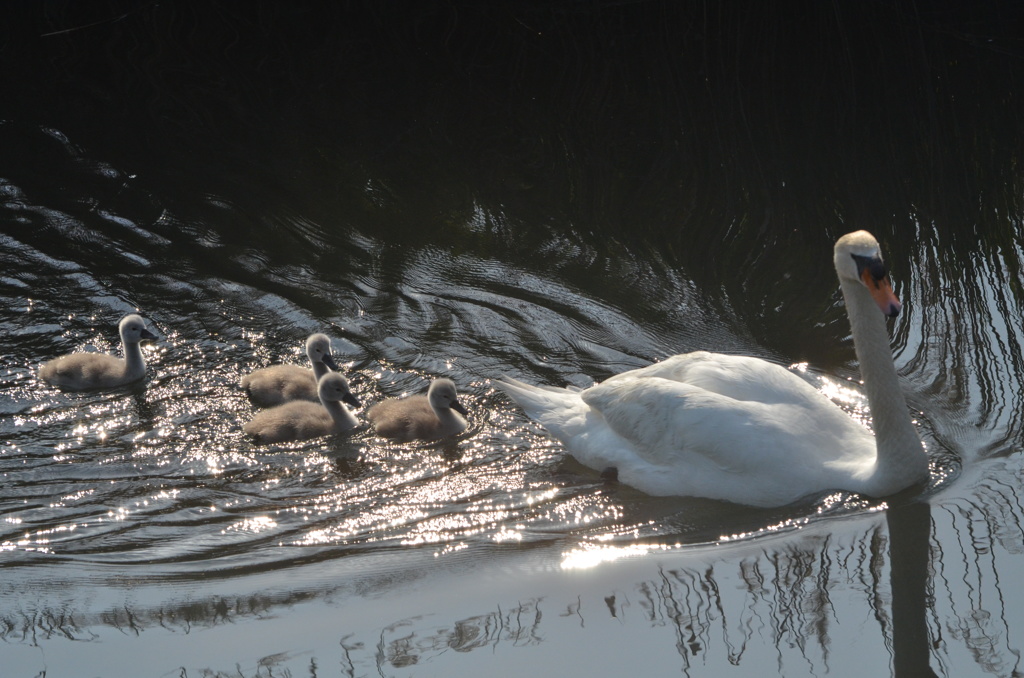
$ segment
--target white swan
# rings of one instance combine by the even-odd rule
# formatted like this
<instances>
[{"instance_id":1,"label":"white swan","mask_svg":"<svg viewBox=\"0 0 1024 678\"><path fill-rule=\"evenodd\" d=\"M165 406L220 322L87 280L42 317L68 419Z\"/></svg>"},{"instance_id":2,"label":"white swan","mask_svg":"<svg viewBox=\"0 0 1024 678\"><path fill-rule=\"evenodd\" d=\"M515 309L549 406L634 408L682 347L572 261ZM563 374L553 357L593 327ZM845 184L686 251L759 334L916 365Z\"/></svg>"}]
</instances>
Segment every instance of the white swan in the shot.
<instances>
[{"instance_id":1,"label":"white swan","mask_svg":"<svg viewBox=\"0 0 1024 678\"><path fill-rule=\"evenodd\" d=\"M346 377L334 372L329 372L320 379L318 386L319 404L298 400L260 411L242 428L246 433L253 436L259 444L300 441L341 432L357 427L359 423L355 416L342 403L346 403L358 408L360 403L351 392Z\"/></svg>"},{"instance_id":2,"label":"white swan","mask_svg":"<svg viewBox=\"0 0 1024 678\"><path fill-rule=\"evenodd\" d=\"M416 395L399 399L388 399L374 405L367 411L366 416L379 435L401 442L417 440L435 440L462 432L469 426L463 415L468 415L467 409L458 401L455 383L446 377L432 381L426 396Z\"/></svg>"},{"instance_id":3,"label":"white swan","mask_svg":"<svg viewBox=\"0 0 1024 678\"><path fill-rule=\"evenodd\" d=\"M249 395L251 400L259 406L268 407L278 405L295 400L319 402L318 389L319 380L331 370L338 371L338 367L331 354L329 337L321 333L314 333L308 337L305 346L306 354L312 366L312 370L297 365L287 364L276 365L256 370L241 379L241 386Z\"/></svg>"},{"instance_id":4,"label":"white swan","mask_svg":"<svg viewBox=\"0 0 1024 678\"><path fill-rule=\"evenodd\" d=\"M48 361L41 366L38 373L41 379L51 384L73 390L118 387L141 379L145 376L146 368L140 345L142 339L154 340L158 337L147 329L143 318L135 314L128 314L119 322L119 332L124 354L123 360L105 353L84 352L69 354Z\"/></svg>"},{"instance_id":5,"label":"white swan","mask_svg":"<svg viewBox=\"0 0 1024 678\"><path fill-rule=\"evenodd\" d=\"M877 497L890 495L928 479L928 460L900 390L883 315L896 316L901 307L893 293L876 239L864 230L842 236L834 247L834 263L845 301L875 432L875 436L799 377L777 365L759 359L701 352L679 355L650 366L616 375L597 385L581 391L531 386L508 378L497 384L531 416L557 437L578 460L595 469L617 468L619 480L649 494L706 497L761 507L783 506L812 494L833 490L846 490Z\"/></svg>"}]
</instances>

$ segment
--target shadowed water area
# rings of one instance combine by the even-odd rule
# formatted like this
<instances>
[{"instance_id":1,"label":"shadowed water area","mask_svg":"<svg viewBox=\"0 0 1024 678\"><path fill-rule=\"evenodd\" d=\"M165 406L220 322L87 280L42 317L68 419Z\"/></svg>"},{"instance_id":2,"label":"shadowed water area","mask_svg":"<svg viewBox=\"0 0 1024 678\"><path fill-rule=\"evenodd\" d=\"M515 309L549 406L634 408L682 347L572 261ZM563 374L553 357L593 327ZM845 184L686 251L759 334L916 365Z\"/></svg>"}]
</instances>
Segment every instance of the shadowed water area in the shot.
<instances>
[{"instance_id":1,"label":"shadowed water area","mask_svg":"<svg viewBox=\"0 0 1024 678\"><path fill-rule=\"evenodd\" d=\"M178 676L773 675L1020 676L1024 627L1024 526L1022 442L1022 263L1024 12L1013 2L920 6L899 2L292 3L76 2L15 3L4 9L0 119L0 644L5 676ZM504 374L534 384L581 386L691 350L750 355L791 367L858 420L871 424L831 256L836 238L863 227L879 238L904 312L888 324L901 385L931 461L930 483L886 500L833 491L773 510L695 498L648 496L586 468L491 384ZM384 398L424 392L435 376L454 379L471 427L437 444L392 444L365 428L308 442L258 446L241 431L256 410L238 384L244 373L279 362L304 364L303 343L323 331L363 408ZM119 352L116 323L126 313L140 312L159 339L142 344L149 374L142 383L106 391L64 392L37 379L40 362L76 350Z\"/></svg>"}]
</instances>

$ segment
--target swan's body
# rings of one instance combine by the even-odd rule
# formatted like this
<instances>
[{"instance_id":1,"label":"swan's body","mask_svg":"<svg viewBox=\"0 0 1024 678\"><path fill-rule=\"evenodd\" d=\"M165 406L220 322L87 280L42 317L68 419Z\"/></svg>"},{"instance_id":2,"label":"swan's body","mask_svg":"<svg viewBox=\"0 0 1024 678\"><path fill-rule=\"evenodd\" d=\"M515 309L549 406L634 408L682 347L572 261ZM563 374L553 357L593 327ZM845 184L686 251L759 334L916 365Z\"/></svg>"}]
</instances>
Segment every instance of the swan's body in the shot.
<instances>
[{"instance_id":1,"label":"swan's body","mask_svg":"<svg viewBox=\"0 0 1024 678\"><path fill-rule=\"evenodd\" d=\"M426 396L416 395L398 399L386 399L367 410L366 416L379 435L401 442L417 440L435 440L462 432L467 428L467 422L463 415L469 414L458 400L455 384L448 378L433 380Z\"/></svg>"},{"instance_id":2,"label":"swan's body","mask_svg":"<svg viewBox=\"0 0 1024 678\"><path fill-rule=\"evenodd\" d=\"M298 400L260 411L242 428L246 433L253 436L259 444L307 440L318 437L342 432L357 427L359 422L343 403L359 408L359 403L350 390L347 380L340 374L329 372L320 379L318 386L319 404Z\"/></svg>"},{"instance_id":3,"label":"swan's body","mask_svg":"<svg viewBox=\"0 0 1024 678\"><path fill-rule=\"evenodd\" d=\"M135 314L129 314L119 322L119 331L125 359L102 353L82 352L65 355L46 362L39 368L39 378L51 384L73 390L80 390L117 387L140 380L145 376L146 368L140 345L142 339L157 339L155 335L146 328L143 318Z\"/></svg>"},{"instance_id":4,"label":"swan's body","mask_svg":"<svg viewBox=\"0 0 1024 678\"><path fill-rule=\"evenodd\" d=\"M503 390L565 445L576 458L595 469L617 468L619 480L650 494L707 497L761 507L786 505L811 494L834 490L846 490L873 496L886 496L928 479L928 460L900 392L883 315L896 315L901 307L892 292L876 240L864 230L844 236L835 245L835 264L845 301L875 430L874 436L802 379L780 366L759 359L702 352L679 355L650 366L616 375L583 391L531 386L511 379L498 382Z\"/></svg>"},{"instance_id":5,"label":"swan's body","mask_svg":"<svg viewBox=\"0 0 1024 678\"><path fill-rule=\"evenodd\" d=\"M321 378L331 370L338 371L338 367L331 354L329 336L316 332L308 337L305 347L312 369L290 364L275 365L254 371L241 379L241 386L247 392L254 403L263 407L269 407L296 400L319 402L318 385Z\"/></svg>"}]
</instances>

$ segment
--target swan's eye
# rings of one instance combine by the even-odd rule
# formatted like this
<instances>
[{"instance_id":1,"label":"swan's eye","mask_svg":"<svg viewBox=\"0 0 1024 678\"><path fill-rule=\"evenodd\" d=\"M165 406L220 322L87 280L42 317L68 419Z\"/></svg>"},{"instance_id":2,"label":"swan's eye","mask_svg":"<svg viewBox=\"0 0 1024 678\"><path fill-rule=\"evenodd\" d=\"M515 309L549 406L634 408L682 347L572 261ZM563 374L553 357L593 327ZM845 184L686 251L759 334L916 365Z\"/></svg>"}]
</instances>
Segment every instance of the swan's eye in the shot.
<instances>
[{"instance_id":1,"label":"swan's eye","mask_svg":"<svg viewBox=\"0 0 1024 678\"><path fill-rule=\"evenodd\" d=\"M887 268L880 256L864 256L853 254L851 255L857 267L859 277L863 280L867 281L867 274L876 283L886 279L888 273Z\"/></svg>"}]
</instances>

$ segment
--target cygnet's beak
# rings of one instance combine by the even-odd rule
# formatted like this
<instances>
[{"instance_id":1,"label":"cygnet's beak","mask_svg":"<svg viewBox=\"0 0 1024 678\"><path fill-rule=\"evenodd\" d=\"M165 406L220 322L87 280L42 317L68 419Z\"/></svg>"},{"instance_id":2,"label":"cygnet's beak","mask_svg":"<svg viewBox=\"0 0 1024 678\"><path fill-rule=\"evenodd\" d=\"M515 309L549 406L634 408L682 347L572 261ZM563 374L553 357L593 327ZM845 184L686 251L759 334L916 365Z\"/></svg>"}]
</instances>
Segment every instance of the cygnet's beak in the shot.
<instances>
[{"instance_id":1,"label":"cygnet's beak","mask_svg":"<svg viewBox=\"0 0 1024 678\"><path fill-rule=\"evenodd\" d=\"M465 416L468 416L468 411L457 399L452 401L451 408Z\"/></svg>"},{"instance_id":2,"label":"cygnet's beak","mask_svg":"<svg viewBox=\"0 0 1024 678\"><path fill-rule=\"evenodd\" d=\"M349 393L342 397L343 402L357 408L362 407L360 402L353 394ZM337 370L336 366L334 366L333 369Z\"/></svg>"},{"instance_id":3,"label":"cygnet's beak","mask_svg":"<svg viewBox=\"0 0 1024 678\"><path fill-rule=\"evenodd\" d=\"M143 328L140 333L140 338L148 340L155 340L159 338L153 333L146 328Z\"/></svg>"},{"instance_id":4,"label":"cygnet's beak","mask_svg":"<svg viewBox=\"0 0 1024 678\"><path fill-rule=\"evenodd\" d=\"M340 370L337 364L330 353L326 353L322 358L322 362L335 372L339 372Z\"/></svg>"}]
</instances>

